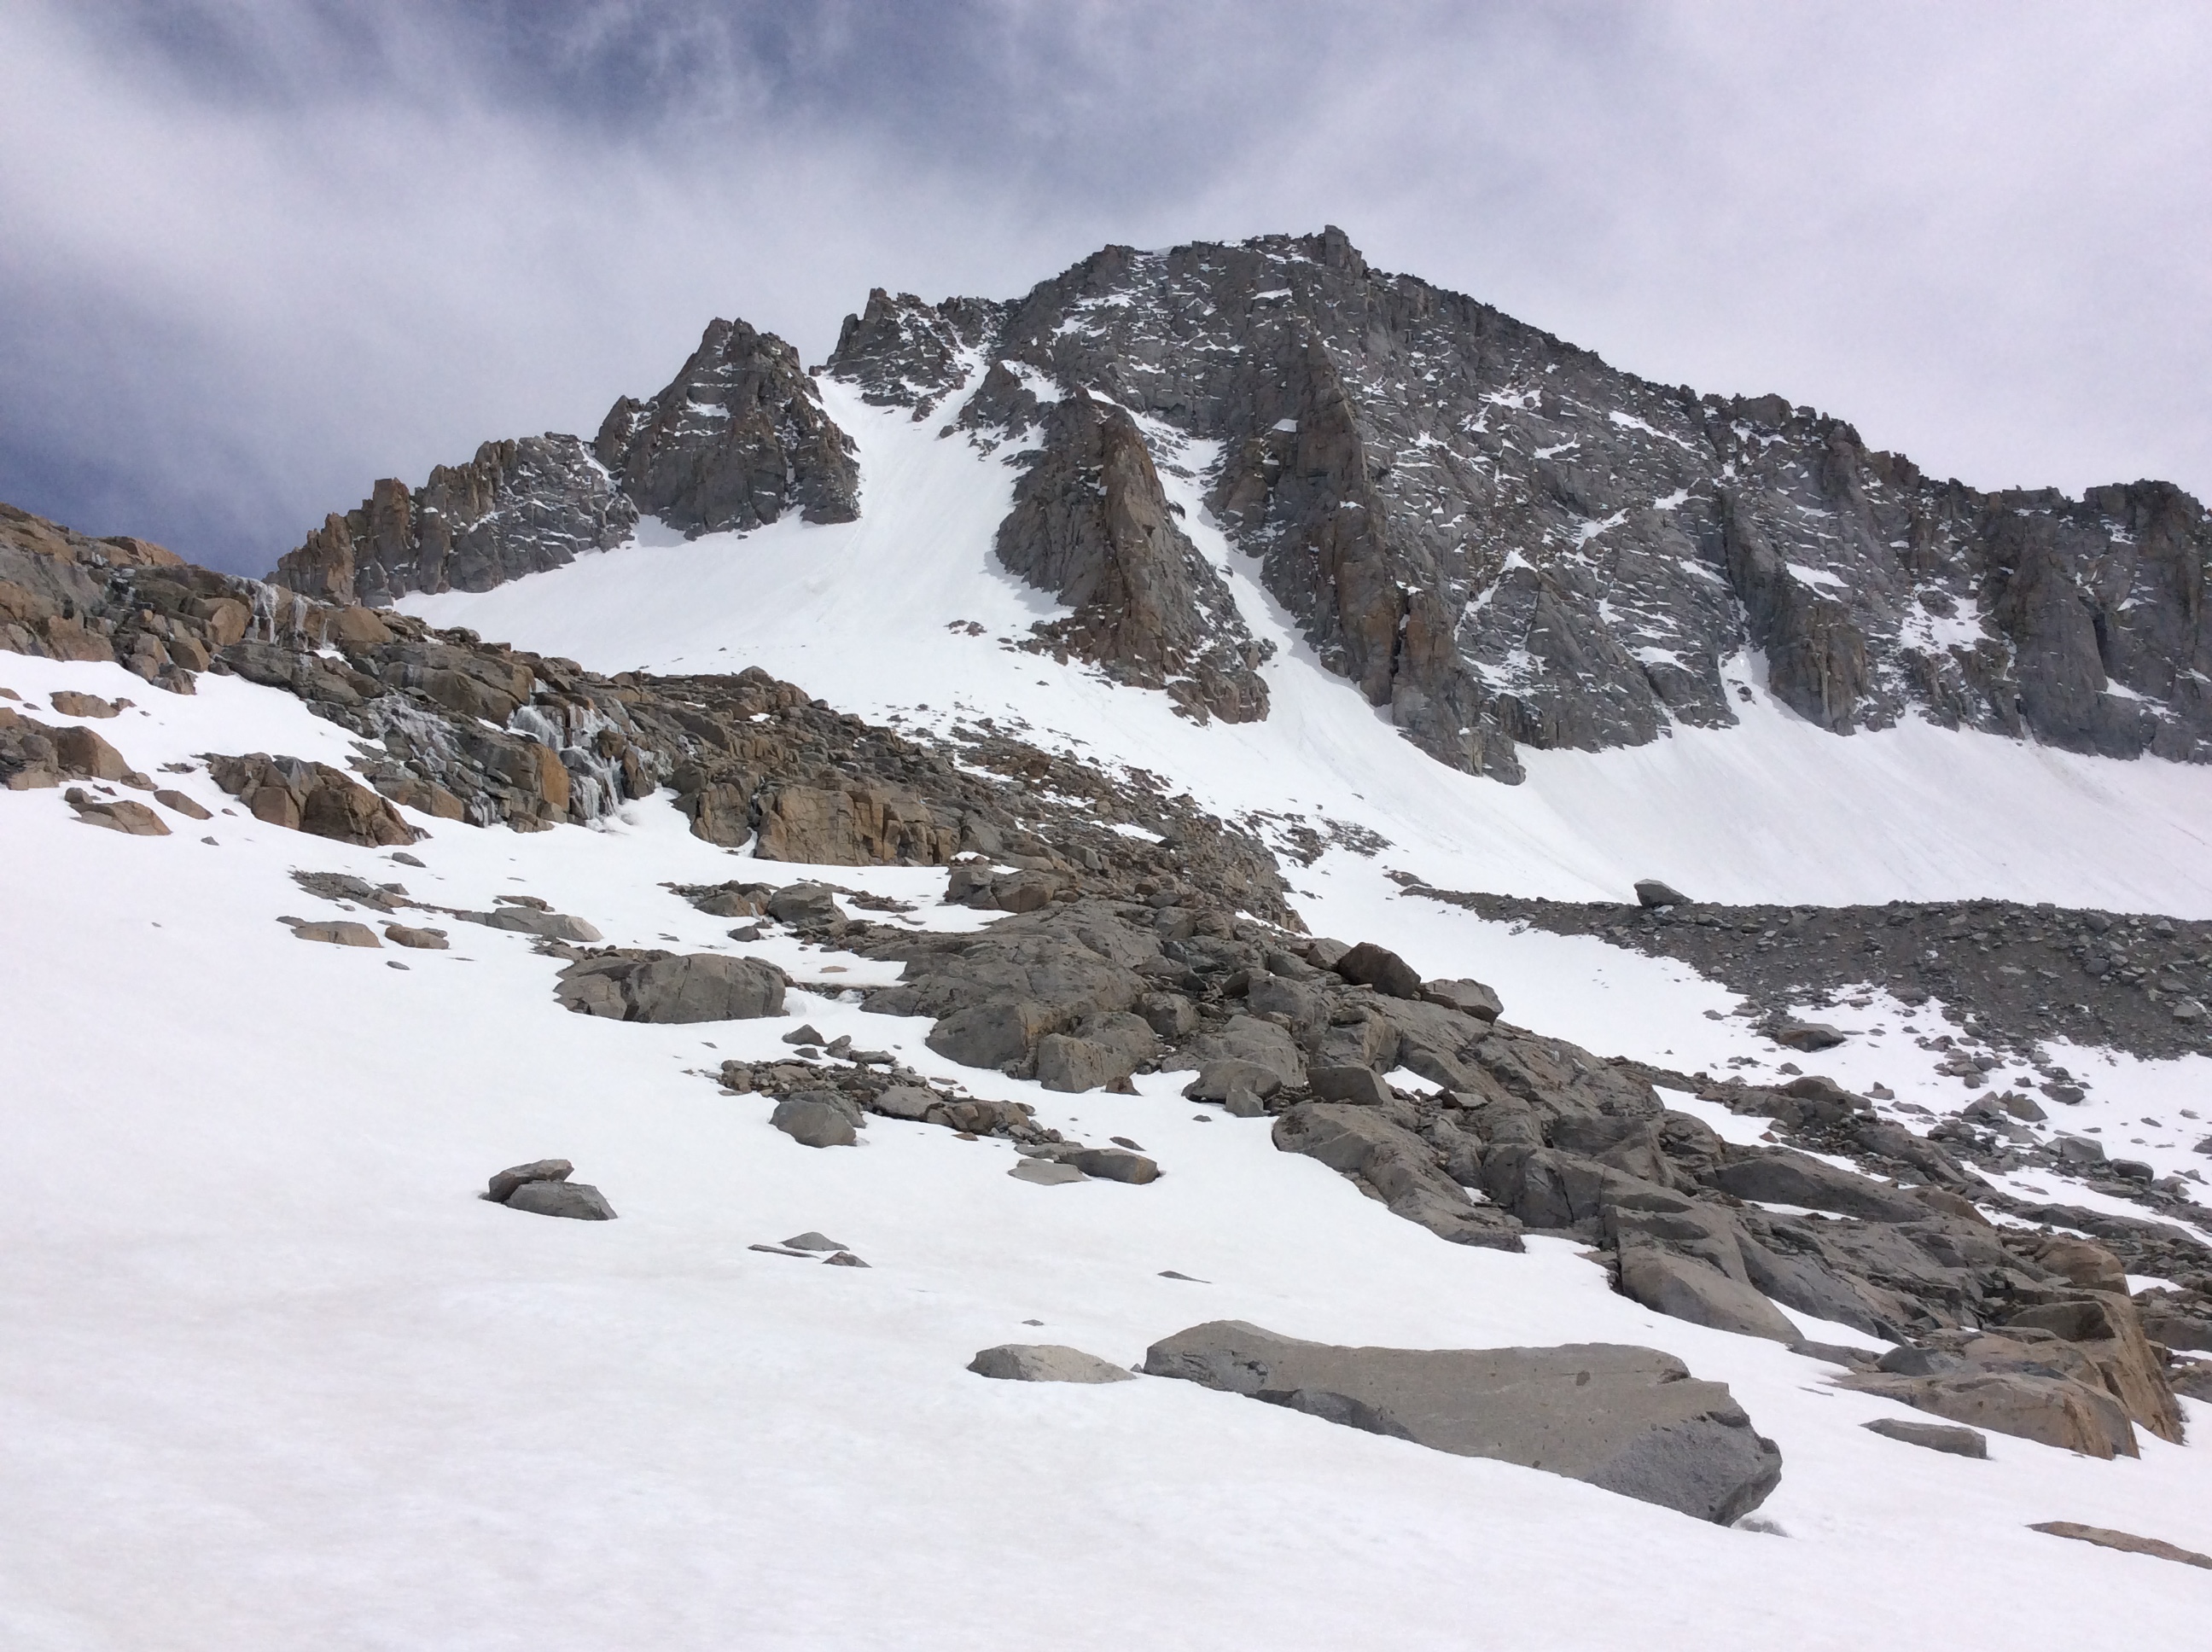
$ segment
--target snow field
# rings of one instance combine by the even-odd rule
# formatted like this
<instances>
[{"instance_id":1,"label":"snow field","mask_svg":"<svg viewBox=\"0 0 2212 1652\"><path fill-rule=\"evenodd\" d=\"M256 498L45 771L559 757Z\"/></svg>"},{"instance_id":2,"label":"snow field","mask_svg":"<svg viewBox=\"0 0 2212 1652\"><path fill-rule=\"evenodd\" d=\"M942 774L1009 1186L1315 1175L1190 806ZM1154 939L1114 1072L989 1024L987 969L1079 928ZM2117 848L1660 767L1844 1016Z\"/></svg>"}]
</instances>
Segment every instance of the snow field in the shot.
<instances>
[{"instance_id":1,"label":"snow field","mask_svg":"<svg viewBox=\"0 0 2212 1652\"><path fill-rule=\"evenodd\" d=\"M660 884L807 876L914 900L927 921L970 924L928 871L764 866L691 839L664 796L605 829L517 835L429 821L422 869L230 814L149 841L82 826L52 791L0 794L0 993L12 1058L0 1147L16 1183L1 1209L0 1643L25 1649L793 1647L1468 1644L1573 1633L1589 1646L1844 1648L1886 1636L2031 1648L2196 1638L2212 1578L2026 1532L2032 1519L2074 1518L2212 1547L2203 1451L2146 1439L2141 1461L2101 1464L1996 1436L1986 1464L1917 1451L1855 1426L1894 1408L1827 1388L1825 1368L1773 1345L1664 1319L1611 1294L1572 1245L1538 1240L1522 1257L1444 1246L1310 1161L1274 1152L1264 1121L1197 1121L1175 1074L1143 1078L1139 1096L1068 1096L933 1061L914 1023L797 993L781 1021L638 1027L568 1015L528 938L449 922L450 954L304 944L273 919L340 915L292 884L290 868L348 872L459 908L528 892L632 944L733 945ZM1531 1470L1451 1457L1164 1380L1085 1389L987 1382L961 1369L977 1348L1006 1340L1062 1340L1125 1362L1182 1326L1224 1316L1329 1340L1446 1346L1621 1339L1669 1349L1732 1389L1786 1461L1767 1515L1790 1539L1717 1528ZM771 1055L799 1019L1011 1099L1072 1134L1134 1138L1169 1171L1150 1187L1016 1183L1006 1145L877 1119L857 1151L801 1149L705 1077L722 1058ZM130 695L146 708L96 726L137 766L255 748L343 763L349 738L283 693L212 676L182 700L106 667L5 658L0 677L44 720L53 688ZM474 1198L490 1170L545 1154L569 1157L622 1214L606 1225L538 1220ZM1325 896L1435 972L1468 926L1427 932L1354 856ZM1717 1029L1624 966L1615 1039L1722 1036ZM812 981L872 980L884 967L780 939L750 948ZM813 1227L854 1245L871 1270L835 1270L745 1249ZM1571 966L1500 984L1529 1024L1576 1000ZM201 775L167 776L211 807L235 807Z\"/></svg>"}]
</instances>

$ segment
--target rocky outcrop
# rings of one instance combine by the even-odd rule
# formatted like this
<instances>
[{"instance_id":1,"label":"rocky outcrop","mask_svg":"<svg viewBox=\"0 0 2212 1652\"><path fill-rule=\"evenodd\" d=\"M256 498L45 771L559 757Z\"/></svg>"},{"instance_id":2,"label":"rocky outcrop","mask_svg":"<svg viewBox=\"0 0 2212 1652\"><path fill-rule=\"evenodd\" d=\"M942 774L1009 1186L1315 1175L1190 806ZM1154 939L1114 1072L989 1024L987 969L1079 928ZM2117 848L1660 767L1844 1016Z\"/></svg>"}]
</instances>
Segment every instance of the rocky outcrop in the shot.
<instances>
[{"instance_id":1,"label":"rocky outcrop","mask_svg":"<svg viewBox=\"0 0 2212 1652\"><path fill-rule=\"evenodd\" d=\"M648 402L623 398L609 411L592 449L639 513L657 517L687 535L758 527L793 512L815 523L850 520L858 512L859 473L850 440L824 412L817 392L790 344L738 321L716 319L672 383Z\"/></svg>"},{"instance_id":2,"label":"rocky outcrop","mask_svg":"<svg viewBox=\"0 0 2212 1652\"><path fill-rule=\"evenodd\" d=\"M287 691L359 738L354 764L377 793L437 818L530 830L596 821L668 784L698 837L808 864L945 864L959 854L991 857L991 886L1023 908L1091 892L1192 889L1262 917L1286 918L1284 880L1271 852L1249 827L1224 823L1139 774L1121 774L1028 744L981 719L942 739L917 739L843 714L753 667L720 677L612 678L391 610L324 603L286 588L146 558L130 565L20 553L41 586L27 626L0 630L0 642L45 651L44 625L62 623L164 685L188 691L195 670L212 670ZM57 783L63 773L47 736L30 728L12 744L0 730L0 779L16 786ZM79 559L100 555L52 525L26 519Z\"/></svg>"},{"instance_id":3,"label":"rocky outcrop","mask_svg":"<svg viewBox=\"0 0 2212 1652\"><path fill-rule=\"evenodd\" d=\"M1984 494L1866 446L1849 423L1773 396L1731 399L1647 382L1465 296L1375 269L1334 229L1147 253L1111 246L1012 302L871 294L825 368L877 405L908 407L1029 465L998 542L1002 562L1076 609L1032 641L1213 716L1264 715L1263 658L1228 588L1164 504L1155 467L1207 443L1206 503L1322 658L1421 748L1460 769L1517 780L1519 744L1598 750L1734 722L1755 677L1790 709L1841 735L1914 717L2112 756L2212 759L2212 637L2203 623L2212 528L2200 503L2168 483ZM844 521L860 509L854 453L787 343L720 319L659 396L617 402L591 446L556 434L488 445L417 490L386 478L359 510L331 518L278 568L286 588L336 602L384 603L408 590L477 589L622 541L641 512L693 535L780 520ZM103 641L58 611L31 616L40 649L100 659ZM0 567L0 626L22 626L15 580Z\"/></svg>"},{"instance_id":4,"label":"rocky outcrop","mask_svg":"<svg viewBox=\"0 0 2212 1652\"><path fill-rule=\"evenodd\" d=\"M836 787L790 785L763 788L744 813L757 835L757 851L762 858L811 865L945 864L958 850L961 838L957 826L941 823L920 798L881 787L849 783Z\"/></svg>"},{"instance_id":5,"label":"rocky outcrop","mask_svg":"<svg viewBox=\"0 0 2212 1652\"><path fill-rule=\"evenodd\" d=\"M331 516L296 550L280 559L272 579L289 589L331 604L386 605L408 592L481 591L526 574L566 565L583 552L608 549L629 537L638 513L586 446L574 435L548 434L483 444L468 464L434 468L425 485L411 490L396 477L380 480L358 509Z\"/></svg>"},{"instance_id":6,"label":"rocky outcrop","mask_svg":"<svg viewBox=\"0 0 2212 1652\"><path fill-rule=\"evenodd\" d=\"M1784 1308L1884 1337L1928 1365L1881 1370L1881 1382L1948 1376L1954 1343L1993 1336L2038 1345L2027 1370L1978 1364L1970 1374L2067 1378L2090 1396L2056 1390L2069 1439L2102 1413L2166 1434L2180 1423L2164 1375L2124 1295L2083 1293L2126 1274L2119 1258L2085 1242L2020 1229L2000 1234L1957 1189L1998 1200L1933 1143L1872 1119L1866 1102L1813 1076L1738 1099L1819 1152L1852 1151L1894 1171L1899 1182L1856 1174L1790 1147L1729 1145L1697 1118L1668 1109L1644 1070L1437 1002L1418 975L1387 949L1289 936L1243 919L1094 899L1053 903L972 936L929 936L854 927L841 944L906 963L901 984L868 993L870 1011L934 1017L929 1047L944 1059L1075 1087L1109 1087L1121 1073L1195 1068L1185 1096L1243 1116L1273 1113L1277 1147L1316 1158L1395 1213L1452 1242L1516 1249L1524 1228L1575 1236L1602 1254L1622 1293L1660 1312L1717 1328L1795 1344L1800 1336ZM1414 1092L1389 1082L1401 1066L1443 1088ZM2108 1220L2069 1211L2044 1220ZM1123 1037L1119 1063L1097 1059Z\"/></svg>"},{"instance_id":7,"label":"rocky outcrop","mask_svg":"<svg viewBox=\"0 0 2212 1652\"><path fill-rule=\"evenodd\" d=\"M837 376L859 386L864 400L876 405L910 407L917 422L927 417L963 382L1004 307L984 301L958 299L932 306L908 293L893 296L882 288L874 288L860 314L847 316L831 358Z\"/></svg>"},{"instance_id":8,"label":"rocky outcrop","mask_svg":"<svg viewBox=\"0 0 2212 1652\"><path fill-rule=\"evenodd\" d=\"M357 509L331 516L276 565L272 581L316 601L385 606L410 592L480 591L626 543L644 513L689 534L757 527L796 509L809 521L848 521L857 512L858 471L849 438L830 419L790 345L738 322L715 320L673 382L649 401L623 398L610 410L593 443L563 433L483 443L468 464L435 468L421 488L385 477Z\"/></svg>"},{"instance_id":9,"label":"rocky outcrop","mask_svg":"<svg viewBox=\"0 0 2212 1652\"><path fill-rule=\"evenodd\" d=\"M2100 1391L2063 1376L2020 1370L1905 1376L1872 1375L1845 1379L1845 1386L1980 1429L2002 1433L2102 1460L2140 1455L2124 1410Z\"/></svg>"},{"instance_id":10,"label":"rocky outcrop","mask_svg":"<svg viewBox=\"0 0 2212 1652\"><path fill-rule=\"evenodd\" d=\"M1654 1350L1607 1345L1455 1351L1335 1346L1286 1338L1242 1321L1217 1321L1192 1327L1152 1345L1145 1370L1264 1400L1334 1422L1457 1455L1495 1459L1566 1476L1705 1520L1728 1524L1758 1507L1778 1483L1782 1467L1779 1449L1758 1434L1724 1384L1694 1380L1680 1360Z\"/></svg>"},{"instance_id":11,"label":"rocky outcrop","mask_svg":"<svg viewBox=\"0 0 2212 1652\"><path fill-rule=\"evenodd\" d=\"M1428 1144L1372 1107L1309 1101L1282 1113L1273 1128L1277 1148L1312 1157L1343 1174L1393 1212L1453 1242L1513 1251L1522 1250L1521 1223L1507 1213L1474 1203L1465 1190L1438 1166Z\"/></svg>"},{"instance_id":12,"label":"rocky outcrop","mask_svg":"<svg viewBox=\"0 0 2212 1652\"><path fill-rule=\"evenodd\" d=\"M227 586L224 577L190 568L164 547L125 535L97 539L0 502L0 650L61 660L121 663L151 683L178 692L191 692L193 672L207 665L210 635L242 633L246 610L175 613L167 607L117 608L111 598L143 574L149 590L181 589L180 604L188 605Z\"/></svg>"},{"instance_id":13,"label":"rocky outcrop","mask_svg":"<svg viewBox=\"0 0 2212 1652\"><path fill-rule=\"evenodd\" d=\"M136 773L119 752L93 730L79 726L50 726L0 704L0 783L13 791L53 787L64 779L143 781L143 789L152 790L151 782Z\"/></svg>"},{"instance_id":14,"label":"rocky outcrop","mask_svg":"<svg viewBox=\"0 0 2212 1652\"><path fill-rule=\"evenodd\" d=\"M1271 651L1254 641L1224 580L1177 525L1143 437L1125 410L1093 398L1079 386L1042 411L1042 441L1016 489L1014 507L998 531L995 551L1004 567L1073 610L1072 615L1034 627L1034 647L1097 665L1118 682L1166 690L1180 708L1202 720L1210 714L1233 722L1260 720L1267 713L1268 692L1256 669Z\"/></svg>"},{"instance_id":15,"label":"rocky outcrop","mask_svg":"<svg viewBox=\"0 0 2212 1652\"><path fill-rule=\"evenodd\" d=\"M211 756L207 759L210 776L223 791L240 799L255 817L273 825L347 842L377 847L403 847L416 841L416 835L390 802L329 765L292 757L257 753L242 756Z\"/></svg>"}]
</instances>

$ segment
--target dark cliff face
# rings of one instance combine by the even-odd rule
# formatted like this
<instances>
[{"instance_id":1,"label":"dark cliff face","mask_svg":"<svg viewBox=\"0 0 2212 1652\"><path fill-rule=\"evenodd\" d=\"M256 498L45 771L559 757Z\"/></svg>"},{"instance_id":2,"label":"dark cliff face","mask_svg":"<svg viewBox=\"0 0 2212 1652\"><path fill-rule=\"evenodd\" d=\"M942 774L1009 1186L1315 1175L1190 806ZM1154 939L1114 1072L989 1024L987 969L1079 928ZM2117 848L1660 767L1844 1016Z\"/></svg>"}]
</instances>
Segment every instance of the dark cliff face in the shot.
<instances>
[{"instance_id":1,"label":"dark cliff face","mask_svg":"<svg viewBox=\"0 0 2212 1652\"><path fill-rule=\"evenodd\" d=\"M1085 386L1219 448L1208 503L1322 655L1425 750L1457 767L1513 779L1516 744L1600 750L1736 720L1724 665L1753 650L1773 693L1807 719L1841 734L1913 716L2091 751L2202 760L2212 753L2212 678L2202 616L2212 532L2197 502L2165 483L2100 489L2078 503L2052 494L1990 495L1923 477L1906 459L1868 450L1848 424L1771 398L1728 400L1641 380L1476 301L1370 267L1339 231L1146 253L1110 246L1009 306L927 307L900 300L899 327L915 337L989 327L976 351L1002 382L1013 367L1064 387ZM882 318L852 323L831 372L868 372L875 393L896 397L896 349ZM1026 414L1016 397L995 408L1017 433Z\"/></svg>"}]
</instances>

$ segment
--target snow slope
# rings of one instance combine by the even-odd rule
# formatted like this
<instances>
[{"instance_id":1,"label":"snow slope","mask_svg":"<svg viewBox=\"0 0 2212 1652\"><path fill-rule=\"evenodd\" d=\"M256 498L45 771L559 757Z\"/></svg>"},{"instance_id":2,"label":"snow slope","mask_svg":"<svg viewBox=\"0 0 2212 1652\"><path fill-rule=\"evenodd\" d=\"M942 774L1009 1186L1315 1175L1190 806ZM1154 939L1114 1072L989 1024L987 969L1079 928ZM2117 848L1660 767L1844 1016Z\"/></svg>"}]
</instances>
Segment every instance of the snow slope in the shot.
<instances>
[{"instance_id":1,"label":"snow slope","mask_svg":"<svg viewBox=\"0 0 2212 1652\"><path fill-rule=\"evenodd\" d=\"M1109 761L1139 761L1220 813L1293 812L1354 824L1390 841L1388 859L1437 885L1577 899L1624 898L1635 878L1660 876L1705 900L1829 903L1985 896L2212 917L2212 769L2094 758L1917 724L1840 739L1805 721L1766 695L1756 659L1734 661L1741 725L1722 732L1680 727L1654 745L1601 753L1522 751L1529 778L1517 788L1452 774L1397 738L1346 683L1326 672L1205 512L1200 477L1215 454L1147 422L1164 482L1196 545L1226 574L1255 635L1279 645L1267 672L1274 709L1263 724L1199 727L1175 715L1167 699L1005 647L1054 607L997 566L991 548L1016 476L1007 462L898 409L871 408L837 380L822 380L824 403L860 445L864 509L854 523L817 526L790 517L755 532L635 544L483 592L406 598L403 610L603 669L711 671L757 665L861 715L938 729L988 715L1043 744Z\"/></svg>"},{"instance_id":2,"label":"snow slope","mask_svg":"<svg viewBox=\"0 0 2212 1652\"><path fill-rule=\"evenodd\" d=\"M1310 1161L1274 1152L1263 1121L1196 1120L1165 1075L1133 1097L1056 1096L985 1072L957 1075L1072 1133L1136 1138L1169 1172L1152 1187L1017 1183L1006 1145L878 1119L859 1150L807 1151L769 1128L760 1098L724 1096L697 1069L770 1049L798 1018L921 1052L922 1027L800 995L784 1020L707 1027L629 1026L565 1014L526 937L455 925L449 954L328 948L295 941L276 915L334 916L290 882L291 867L352 872L459 907L526 891L590 919L615 943L732 944L660 884L732 876L732 857L688 835L665 798L634 805L607 830L514 835L429 821L422 869L230 814L147 840L79 825L54 792L0 793L0 989L9 1053L0 1154L15 1176L0 1211L0 1644L19 1649L662 1649L1573 1644L1624 1648L2188 1645L2201 1638L2212 1575L2037 1535L2029 1521L2079 1519L2212 1548L2208 1449L2145 1439L2140 1461L2098 1462L1996 1436L1987 1463L1921 1452L1856 1426L1893 1408L1826 1386L1826 1369L1769 1344L1663 1319L1613 1295L1572 1246L1539 1240L1522 1256L1444 1246ZM1218 1316L1324 1339L1436 1346L1617 1339L1668 1348L1733 1390L1786 1461L1766 1515L1787 1536L1714 1527L1535 1471L1452 1457L1169 1381L1081 1389L987 1382L961 1368L984 1345L1042 1338L1134 1361L1154 1338ZM100 730L141 767L257 747L343 762L346 737L284 694L210 676L193 699L153 694L116 668L0 657L0 683L37 703L63 686L143 701ZM489 1170L550 1152L573 1157L623 1214L604 1225L537 1220L472 1198ZM848 1242L872 1266L836 1271L745 1248L814 1227ZM909 899L933 923L940 874L835 868L826 877ZM779 942L763 949L809 980L861 979L882 967ZM1687 1024L1655 1008L1620 1018L1634 1037ZM198 774L178 781L211 808L235 808ZM1624 1008L1679 990L1622 980ZM1534 1021L1573 994L1529 984Z\"/></svg>"}]
</instances>

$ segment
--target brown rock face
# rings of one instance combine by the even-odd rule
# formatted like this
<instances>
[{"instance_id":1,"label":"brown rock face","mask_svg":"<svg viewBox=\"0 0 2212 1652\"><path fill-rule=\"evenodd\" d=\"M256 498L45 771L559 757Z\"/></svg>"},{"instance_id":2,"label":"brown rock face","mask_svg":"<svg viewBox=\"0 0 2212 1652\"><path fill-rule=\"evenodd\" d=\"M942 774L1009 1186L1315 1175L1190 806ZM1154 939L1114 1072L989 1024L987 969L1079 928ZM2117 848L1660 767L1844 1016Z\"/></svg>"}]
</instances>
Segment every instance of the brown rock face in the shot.
<instances>
[{"instance_id":1,"label":"brown rock face","mask_svg":"<svg viewBox=\"0 0 2212 1652\"><path fill-rule=\"evenodd\" d=\"M1255 668L1271 653L1254 641L1224 583L1176 525L1144 439L1127 413L1076 389L1042 414L1045 446L1017 488L1014 507L997 532L997 556L1006 568L1075 609L1073 616L1035 627L1037 646L1100 665L1119 681L1164 689L1192 714L1240 723L1265 718L1268 693Z\"/></svg>"},{"instance_id":2,"label":"brown rock face","mask_svg":"<svg viewBox=\"0 0 2212 1652\"><path fill-rule=\"evenodd\" d=\"M2132 1302L2124 1292L2098 1291L2075 1299L2032 1308L2011 1315L2007 1327L2049 1330L2085 1356L2106 1391L2121 1404L2133 1422L2170 1442L2181 1442L2185 1424L2163 1374L2162 1362L2144 1335Z\"/></svg>"},{"instance_id":3,"label":"brown rock face","mask_svg":"<svg viewBox=\"0 0 2212 1652\"><path fill-rule=\"evenodd\" d=\"M2021 1437L2101 1459L2141 1455L2124 1409L2106 1393L2067 1378L2018 1372L1990 1372L1914 1377L1869 1375L1845 1378L1842 1386L1887 1398L1969 1426Z\"/></svg>"},{"instance_id":4,"label":"brown rock face","mask_svg":"<svg viewBox=\"0 0 2212 1652\"><path fill-rule=\"evenodd\" d=\"M107 780L118 780L132 771L122 756L95 732L80 726L69 726L53 731L52 737L64 774Z\"/></svg>"},{"instance_id":5,"label":"brown rock face","mask_svg":"<svg viewBox=\"0 0 2212 1652\"><path fill-rule=\"evenodd\" d=\"M348 842L380 847L402 847L416 841L416 835L390 803L329 765L289 757L255 754L244 756L210 756L210 774L225 792L240 799L256 817L271 824Z\"/></svg>"},{"instance_id":6,"label":"brown rock face","mask_svg":"<svg viewBox=\"0 0 2212 1652\"><path fill-rule=\"evenodd\" d=\"M64 715L103 720L113 718L131 704L129 701L110 701L100 696L69 690L60 690L50 696L53 710Z\"/></svg>"},{"instance_id":7,"label":"brown rock face","mask_svg":"<svg viewBox=\"0 0 2212 1652\"><path fill-rule=\"evenodd\" d=\"M854 787L836 791L791 785L763 794L756 853L761 859L821 865L945 864L959 850L958 831L938 825L924 804L880 789Z\"/></svg>"},{"instance_id":8,"label":"brown rock face","mask_svg":"<svg viewBox=\"0 0 2212 1652\"><path fill-rule=\"evenodd\" d=\"M125 799L113 800L97 799L77 788L71 788L65 796L82 822L134 835L152 836L169 835L169 829L152 810L142 804Z\"/></svg>"},{"instance_id":9,"label":"brown rock face","mask_svg":"<svg viewBox=\"0 0 2212 1652\"><path fill-rule=\"evenodd\" d=\"M687 534L757 527L795 509L811 522L851 520L858 512L858 468L849 438L829 418L793 347L740 321L716 319L675 380L650 402L624 398L609 413L594 443L597 455L638 512L656 516Z\"/></svg>"},{"instance_id":10,"label":"brown rock face","mask_svg":"<svg viewBox=\"0 0 2212 1652\"><path fill-rule=\"evenodd\" d=\"M459 629L439 632L403 612L323 603L289 590L189 567L123 569L12 549L0 513L0 564L23 573L10 584L33 627L0 625L0 647L46 653L41 627L70 604L93 634L137 647L146 637L219 643L208 668L285 692L357 738L357 771L382 799L446 819L530 830L594 821L668 783L700 837L735 847L761 835L756 851L843 864L944 864L961 851L1015 857L1029 872L1008 883L1003 897L1024 908L1083 889L1125 889L1143 878L1194 884L1252 914L1288 918L1279 868L1255 833L1209 817L1188 798L1170 799L999 732L959 749L862 722L755 668L698 678L604 677L568 660L525 653ZM259 755L218 759L231 793L265 821L368 842L405 842L404 824L333 768ZM0 705L0 782L15 790L59 785L64 777L54 730ZM47 538L67 531L27 518Z\"/></svg>"}]
</instances>

